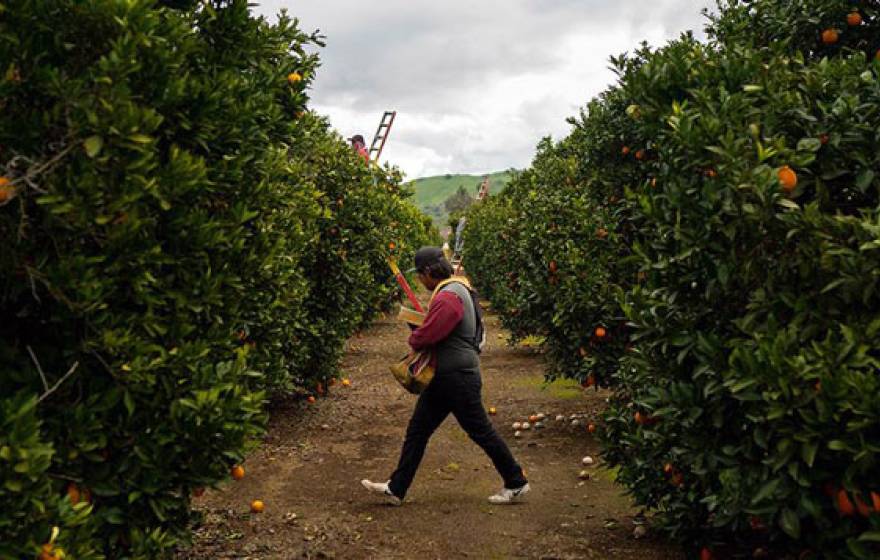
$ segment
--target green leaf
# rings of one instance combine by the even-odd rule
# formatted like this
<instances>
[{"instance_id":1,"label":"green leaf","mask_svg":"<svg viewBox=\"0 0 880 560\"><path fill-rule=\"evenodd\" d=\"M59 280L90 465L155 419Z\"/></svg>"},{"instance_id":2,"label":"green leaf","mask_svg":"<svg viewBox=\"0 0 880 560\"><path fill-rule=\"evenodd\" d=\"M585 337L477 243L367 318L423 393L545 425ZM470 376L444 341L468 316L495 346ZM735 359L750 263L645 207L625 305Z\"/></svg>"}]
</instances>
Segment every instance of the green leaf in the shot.
<instances>
[{"instance_id":1,"label":"green leaf","mask_svg":"<svg viewBox=\"0 0 880 560\"><path fill-rule=\"evenodd\" d=\"M815 458L818 448L818 442L813 441L802 444L801 453L803 461L809 466L812 467L815 460Z\"/></svg>"},{"instance_id":2,"label":"green leaf","mask_svg":"<svg viewBox=\"0 0 880 560\"><path fill-rule=\"evenodd\" d=\"M795 539L799 539L801 531L799 518L795 512L788 508L782 510L780 521L780 527L790 536Z\"/></svg>"},{"instance_id":3,"label":"green leaf","mask_svg":"<svg viewBox=\"0 0 880 560\"><path fill-rule=\"evenodd\" d=\"M94 135L87 138L84 142L84 148L86 152L87 156L93 158L97 156L101 150L103 146L103 138L100 136Z\"/></svg>"},{"instance_id":4,"label":"green leaf","mask_svg":"<svg viewBox=\"0 0 880 560\"><path fill-rule=\"evenodd\" d=\"M5 481L4 487L12 492L21 492L23 488L23 483L19 480L14 479L10 479Z\"/></svg>"},{"instance_id":5,"label":"green leaf","mask_svg":"<svg viewBox=\"0 0 880 560\"><path fill-rule=\"evenodd\" d=\"M134 134L127 136L131 141L142 144L146 144L152 141L152 137L139 133Z\"/></svg>"},{"instance_id":6,"label":"green leaf","mask_svg":"<svg viewBox=\"0 0 880 560\"><path fill-rule=\"evenodd\" d=\"M800 206L795 202L787 198L780 198L777 203L781 206L795 210L800 209Z\"/></svg>"},{"instance_id":7,"label":"green leaf","mask_svg":"<svg viewBox=\"0 0 880 560\"><path fill-rule=\"evenodd\" d=\"M750 504L754 505L759 503L763 500L768 497L775 492L780 483L780 478L773 478L762 486L752 499Z\"/></svg>"},{"instance_id":8,"label":"green leaf","mask_svg":"<svg viewBox=\"0 0 880 560\"><path fill-rule=\"evenodd\" d=\"M123 401L129 416L133 415L135 408L135 404L134 400L131 395L130 391L124 391Z\"/></svg>"},{"instance_id":9,"label":"green leaf","mask_svg":"<svg viewBox=\"0 0 880 560\"><path fill-rule=\"evenodd\" d=\"M861 534L858 538L859 541L866 542L880 542L880 531L868 531Z\"/></svg>"},{"instance_id":10,"label":"green leaf","mask_svg":"<svg viewBox=\"0 0 880 560\"><path fill-rule=\"evenodd\" d=\"M816 152L820 149L822 144L820 140L816 138L803 138L798 142L797 146L797 150L800 151Z\"/></svg>"},{"instance_id":11,"label":"green leaf","mask_svg":"<svg viewBox=\"0 0 880 560\"><path fill-rule=\"evenodd\" d=\"M856 186L862 193L866 192L868 188L874 180L875 174L873 170L869 169L863 169L859 174L856 179Z\"/></svg>"},{"instance_id":12,"label":"green leaf","mask_svg":"<svg viewBox=\"0 0 880 560\"><path fill-rule=\"evenodd\" d=\"M846 278L838 278L827 285L822 289L821 294L824 294L831 291L840 285L846 282Z\"/></svg>"},{"instance_id":13,"label":"green leaf","mask_svg":"<svg viewBox=\"0 0 880 560\"><path fill-rule=\"evenodd\" d=\"M749 379L744 379L730 385L729 384L729 388L732 393L737 393L742 391L758 383L758 380L754 378L747 378Z\"/></svg>"}]
</instances>

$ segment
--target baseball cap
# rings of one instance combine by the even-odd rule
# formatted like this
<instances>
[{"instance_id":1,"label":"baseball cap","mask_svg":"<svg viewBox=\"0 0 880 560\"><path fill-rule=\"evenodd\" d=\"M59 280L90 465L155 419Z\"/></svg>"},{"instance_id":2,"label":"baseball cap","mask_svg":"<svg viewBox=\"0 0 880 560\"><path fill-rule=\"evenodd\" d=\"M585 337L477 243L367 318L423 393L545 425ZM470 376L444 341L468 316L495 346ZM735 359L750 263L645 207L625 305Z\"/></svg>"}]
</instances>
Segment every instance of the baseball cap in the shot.
<instances>
[{"instance_id":1,"label":"baseball cap","mask_svg":"<svg viewBox=\"0 0 880 560\"><path fill-rule=\"evenodd\" d=\"M406 271L410 273L423 270L429 266L446 259L441 249L437 247L427 246L421 248L415 253L414 260L415 267Z\"/></svg>"}]
</instances>

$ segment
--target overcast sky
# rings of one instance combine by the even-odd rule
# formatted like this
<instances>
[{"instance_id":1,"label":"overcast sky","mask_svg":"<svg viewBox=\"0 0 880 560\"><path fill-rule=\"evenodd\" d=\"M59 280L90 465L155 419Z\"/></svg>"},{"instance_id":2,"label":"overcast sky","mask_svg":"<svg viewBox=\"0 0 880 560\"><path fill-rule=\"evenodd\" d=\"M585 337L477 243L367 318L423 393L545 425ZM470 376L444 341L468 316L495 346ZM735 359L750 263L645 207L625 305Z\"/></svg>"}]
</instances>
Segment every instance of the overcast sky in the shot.
<instances>
[{"instance_id":1,"label":"overcast sky","mask_svg":"<svg viewBox=\"0 0 880 560\"><path fill-rule=\"evenodd\" d=\"M690 29L702 37L702 8L715 4L713 0L353 0L265 0L255 9L271 18L283 7L300 20L302 29L310 32L318 29L326 35L327 47L320 50L322 62L312 93L313 108L329 117L334 127L347 137L360 132L370 143L384 110L399 111L382 159L400 167L409 179L447 173L481 173L528 166L538 141L547 134L559 139L567 134L566 118L576 114L580 107L614 80L608 68L608 57L632 50L644 39L656 47Z\"/></svg>"}]
</instances>

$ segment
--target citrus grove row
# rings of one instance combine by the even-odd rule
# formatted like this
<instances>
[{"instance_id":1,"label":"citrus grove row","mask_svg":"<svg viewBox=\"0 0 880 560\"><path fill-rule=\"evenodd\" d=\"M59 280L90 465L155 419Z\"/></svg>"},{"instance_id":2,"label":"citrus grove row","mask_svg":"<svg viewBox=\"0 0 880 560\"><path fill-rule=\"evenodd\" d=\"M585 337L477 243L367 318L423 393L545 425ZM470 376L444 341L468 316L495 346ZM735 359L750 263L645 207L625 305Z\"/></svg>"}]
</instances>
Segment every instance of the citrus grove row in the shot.
<instances>
[{"instance_id":1,"label":"citrus grove row","mask_svg":"<svg viewBox=\"0 0 880 560\"><path fill-rule=\"evenodd\" d=\"M0 510L0 558L150 558L166 555L188 532L191 496L229 477L266 424L265 404L270 397L296 395L314 400L331 389L345 341L398 297L384 258L411 259L413 248L437 241L431 223L414 207L397 171L366 166L322 118L309 111L307 92L320 63L312 49L322 38L304 33L285 14L274 24L252 16L246 2L67 1L5 3L0 28L0 239Z\"/></svg>"},{"instance_id":2,"label":"citrus grove row","mask_svg":"<svg viewBox=\"0 0 880 560\"><path fill-rule=\"evenodd\" d=\"M709 20L705 42L686 34L659 49L643 47L612 62L619 79L572 120L571 134L557 142L542 140L531 167L517 175L506 191L469 211L463 264L515 337L543 336L550 378L564 376L610 390L609 406L594 430L604 443L604 455L638 505L657 513L655 524L688 547L693 557L877 558L880 554L880 243L880 151L880 9L875 2L848 0L723 0Z\"/></svg>"}]
</instances>

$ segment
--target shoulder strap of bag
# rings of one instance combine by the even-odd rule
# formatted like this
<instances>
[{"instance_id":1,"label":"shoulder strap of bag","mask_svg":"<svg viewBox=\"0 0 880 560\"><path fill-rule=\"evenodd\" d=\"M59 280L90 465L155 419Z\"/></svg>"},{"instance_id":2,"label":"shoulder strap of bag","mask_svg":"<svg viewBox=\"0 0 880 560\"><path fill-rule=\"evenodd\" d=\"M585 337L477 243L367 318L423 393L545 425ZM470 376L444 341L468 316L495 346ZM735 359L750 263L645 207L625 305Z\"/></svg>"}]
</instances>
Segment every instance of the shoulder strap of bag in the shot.
<instances>
[{"instance_id":1,"label":"shoulder strap of bag","mask_svg":"<svg viewBox=\"0 0 880 560\"><path fill-rule=\"evenodd\" d=\"M475 331L471 343L475 350L480 354L485 344L486 336L481 307L478 301L478 296L476 292L465 277L454 276L439 283L433 292L431 300L445 287L452 283L458 283L465 287L470 297L471 304L474 311L475 323Z\"/></svg>"}]
</instances>

